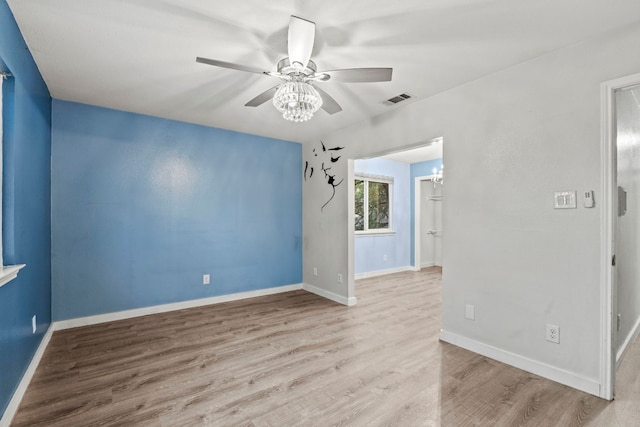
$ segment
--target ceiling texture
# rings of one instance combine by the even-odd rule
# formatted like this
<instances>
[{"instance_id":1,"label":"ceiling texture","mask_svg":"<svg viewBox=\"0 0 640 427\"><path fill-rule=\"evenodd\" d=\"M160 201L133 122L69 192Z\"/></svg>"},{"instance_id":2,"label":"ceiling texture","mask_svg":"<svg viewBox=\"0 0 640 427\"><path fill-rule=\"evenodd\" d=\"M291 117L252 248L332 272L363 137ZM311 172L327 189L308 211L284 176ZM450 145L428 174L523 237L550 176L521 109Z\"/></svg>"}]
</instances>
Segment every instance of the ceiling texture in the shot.
<instances>
[{"instance_id":1,"label":"ceiling texture","mask_svg":"<svg viewBox=\"0 0 640 427\"><path fill-rule=\"evenodd\" d=\"M72 101L303 143L403 106L571 44L640 21L640 0L325 0L247 0L225 1L179 0L7 0L53 98ZM317 82L344 110L331 116L320 110L308 123L286 122L269 101L258 107L244 107L245 102L280 82L278 78L195 63L195 57L200 56L275 71L277 62L287 56L287 34L290 14L316 22L316 41L312 57L319 70L365 67L393 67L392 82L374 83ZM405 92L415 97L396 105L385 105L384 100Z\"/></svg>"}]
</instances>

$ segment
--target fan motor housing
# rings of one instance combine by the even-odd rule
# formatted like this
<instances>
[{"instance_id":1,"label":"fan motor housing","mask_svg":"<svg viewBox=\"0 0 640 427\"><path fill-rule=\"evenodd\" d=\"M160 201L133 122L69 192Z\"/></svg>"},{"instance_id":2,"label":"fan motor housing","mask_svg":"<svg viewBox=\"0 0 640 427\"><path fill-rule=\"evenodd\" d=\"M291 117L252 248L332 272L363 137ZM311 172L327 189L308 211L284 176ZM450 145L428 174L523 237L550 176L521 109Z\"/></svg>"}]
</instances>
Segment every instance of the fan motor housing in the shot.
<instances>
[{"instance_id":1,"label":"fan motor housing","mask_svg":"<svg viewBox=\"0 0 640 427\"><path fill-rule=\"evenodd\" d=\"M317 72L317 67L315 63L311 60L309 60L306 67L304 68L297 67L292 65L288 57L281 60L277 63L277 71L282 74L289 75L293 74L297 75L301 74L308 77L312 76Z\"/></svg>"}]
</instances>

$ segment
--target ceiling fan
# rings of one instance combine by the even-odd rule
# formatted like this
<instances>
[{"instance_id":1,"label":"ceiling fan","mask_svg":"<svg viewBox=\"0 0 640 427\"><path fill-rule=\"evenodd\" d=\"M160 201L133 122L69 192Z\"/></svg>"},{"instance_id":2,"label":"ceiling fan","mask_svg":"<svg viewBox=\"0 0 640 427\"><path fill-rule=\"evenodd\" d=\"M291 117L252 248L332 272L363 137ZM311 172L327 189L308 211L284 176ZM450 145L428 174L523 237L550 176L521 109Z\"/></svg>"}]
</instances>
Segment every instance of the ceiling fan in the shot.
<instances>
[{"instance_id":1,"label":"ceiling fan","mask_svg":"<svg viewBox=\"0 0 640 427\"><path fill-rule=\"evenodd\" d=\"M392 68L362 68L330 70L318 72L315 63L310 59L314 44L315 34L315 23L292 15L290 19L288 31L288 57L281 60L277 63L277 71L264 71L258 68L212 59L197 57L196 62L219 67L266 75L280 78L283 82L260 94L245 104L245 106L256 107L272 99L275 106L283 115L285 119L297 122L309 120L320 107L330 114L334 114L342 110L339 104L327 93L312 83L325 82L331 80L342 82L379 82L390 81L392 76Z\"/></svg>"}]
</instances>

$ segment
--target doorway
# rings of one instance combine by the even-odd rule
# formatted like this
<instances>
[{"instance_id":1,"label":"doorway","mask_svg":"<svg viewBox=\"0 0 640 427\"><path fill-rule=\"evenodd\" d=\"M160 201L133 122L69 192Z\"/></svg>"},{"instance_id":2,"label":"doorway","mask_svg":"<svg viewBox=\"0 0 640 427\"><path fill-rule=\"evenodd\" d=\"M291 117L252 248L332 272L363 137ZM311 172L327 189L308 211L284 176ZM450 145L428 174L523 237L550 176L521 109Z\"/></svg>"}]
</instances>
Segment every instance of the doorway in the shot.
<instances>
[{"instance_id":1,"label":"doorway","mask_svg":"<svg viewBox=\"0 0 640 427\"><path fill-rule=\"evenodd\" d=\"M601 398L612 399L614 395L616 371L622 360L626 350L636 339L640 333L640 267L637 263L637 258L640 254L640 228L638 224L640 217L640 165L637 160L640 156L640 74L602 83L602 115L603 119L602 158L603 183L602 212L602 260L603 264L601 326L602 339L601 368Z\"/></svg>"},{"instance_id":2,"label":"doorway","mask_svg":"<svg viewBox=\"0 0 640 427\"><path fill-rule=\"evenodd\" d=\"M415 178L415 211L414 215L415 221L415 236L414 265L416 270L428 267L437 266L442 267L442 218L443 184L442 180L437 178L437 172L432 176L424 176Z\"/></svg>"},{"instance_id":3,"label":"doorway","mask_svg":"<svg viewBox=\"0 0 640 427\"><path fill-rule=\"evenodd\" d=\"M625 351L635 340L640 332L640 266L637 261L640 254L640 214L639 210L640 182L640 131L640 84L615 90L616 140L616 180L617 214L615 218L615 238L616 244L614 248L616 256L615 281L617 306L614 344L616 348L616 366L619 366Z\"/></svg>"},{"instance_id":4,"label":"doorway","mask_svg":"<svg viewBox=\"0 0 640 427\"><path fill-rule=\"evenodd\" d=\"M421 199L415 199L415 177L432 178L428 175L435 168L441 178L442 162L442 138L435 138L412 146L401 151L383 152L367 158L350 160L349 175L351 194L349 194L351 231L349 253L352 279L360 279L416 269L415 258L415 228L421 221L415 215L415 207ZM371 209L386 207L384 204L370 206L372 201L381 201L379 196L389 194L388 215L389 223L380 229L377 223L369 224ZM433 246L432 255L439 254L437 264L442 265L441 246L442 233L441 227L434 222L429 226L432 232L431 241ZM373 184L378 188L389 188L384 192L375 194L375 199L370 193ZM434 250L437 239L438 251ZM361 197L364 192L370 197ZM435 258L430 265L436 265ZM363 206L368 207L368 212Z\"/></svg>"}]
</instances>

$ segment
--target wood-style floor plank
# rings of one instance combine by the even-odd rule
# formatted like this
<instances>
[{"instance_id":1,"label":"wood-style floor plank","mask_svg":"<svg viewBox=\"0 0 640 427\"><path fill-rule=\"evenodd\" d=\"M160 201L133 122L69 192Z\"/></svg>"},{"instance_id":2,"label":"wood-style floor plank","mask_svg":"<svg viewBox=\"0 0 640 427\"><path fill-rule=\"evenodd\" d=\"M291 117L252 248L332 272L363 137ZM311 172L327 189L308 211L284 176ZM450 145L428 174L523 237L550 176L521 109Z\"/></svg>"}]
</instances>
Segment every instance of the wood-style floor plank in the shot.
<instances>
[{"instance_id":1,"label":"wood-style floor plank","mask_svg":"<svg viewBox=\"0 0 640 427\"><path fill-rule=\"evenodd\" d=\"M417 272L407 272L357 281L358 306L348 308L302 291L208 306L55 332L14 419L13 426L289 426L293 425L330 426L640 426L640 342L631 347L620 369L616 401L610 403L437 340L441 322L440 269L432 268Z\"/></svg>"}]
</instances>

